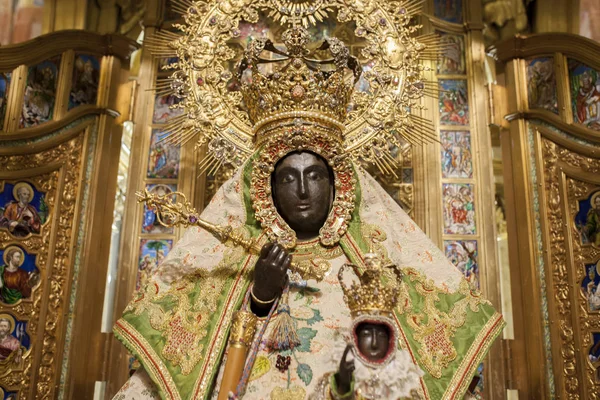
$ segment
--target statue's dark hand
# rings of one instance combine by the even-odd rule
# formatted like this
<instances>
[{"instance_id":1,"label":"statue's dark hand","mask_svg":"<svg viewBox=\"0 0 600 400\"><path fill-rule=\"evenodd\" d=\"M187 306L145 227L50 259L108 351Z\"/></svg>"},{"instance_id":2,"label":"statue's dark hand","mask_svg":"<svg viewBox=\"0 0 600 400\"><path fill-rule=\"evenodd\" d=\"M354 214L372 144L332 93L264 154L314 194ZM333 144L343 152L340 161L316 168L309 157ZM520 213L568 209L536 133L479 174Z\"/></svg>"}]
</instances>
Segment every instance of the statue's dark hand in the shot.
<instances>
[{"instance_id":1,"label":"statue's dark hand","mask_svg":"<svg viewBox=\"0 0 600 400\"><path fill-rule=\"evenodd\" d=\"M335 376L338 392L339 395L343 395L349 392L351 387L351 383L353 378L353 372L355 368L354 360L347 361L346 359L347 355L351 348L351 345L347 345L340 363L339 369Z\"/></svg>"},{"instance_id":2,"label":"statue's dark hand","mask_svg":"<svg viewBox=\"0 0 600 400\"><path fill-rule=\"evenodd\" d=\"M260 257L256 264L254 271L254 280L253 293L255 297L262 301L269 301L280 295L287 280L287 271L291 264L292 257L284 247L278 244L268 243L261 250Z\"/></svg>"}]
</instances>

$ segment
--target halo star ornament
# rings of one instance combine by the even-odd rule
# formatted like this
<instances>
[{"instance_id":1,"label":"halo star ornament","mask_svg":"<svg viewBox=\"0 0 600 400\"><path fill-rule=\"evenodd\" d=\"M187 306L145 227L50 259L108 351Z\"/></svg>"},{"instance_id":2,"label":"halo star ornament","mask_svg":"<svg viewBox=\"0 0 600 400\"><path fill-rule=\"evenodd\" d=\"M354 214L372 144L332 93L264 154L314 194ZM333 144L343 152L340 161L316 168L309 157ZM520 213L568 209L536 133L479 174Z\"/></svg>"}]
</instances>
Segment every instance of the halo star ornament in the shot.
<instances>
[{"instance_id":1,"label":"halo star ornament","mask_svg":"<svg viewBox=\"0 0 600 400\"><path fill-rule=\"evenodd\" d=\"M156 89L162 93L172 93L181 101L172 107L183 108L185 113L172 119L165 129L170 135L165 142L181 144L196 138L196 149L207 148L207 154L200 163L200 171L213 170L225 164L240 167L260 145L257 135L263 121L255 118L260 109L266 116L271 110L258 108L262 104L247 104L241 90L231 90L233 74L226 66L236 58L236 51L227 44L241 36L240 22L256 24L262 15L285 28L309 27L327 18L335 18L339 24L354 24L356 37L363 39L366 45L362 51L363 58L369 61L369 70L362 75L368 86L368 91L351 90L338 103L332 102L328 105L344 118L334 121L341 131L342 149L356 162L376 165L382 173L393 173L395 162L388 149L393 146L399 147L402 139L414 144L437 141L433 124L418 115L423 108L421 98L425 95L435 95L435 90L424 82L424 72L428 70L422 61L434 60L443 49L435 35L417 36L421 26L414 21L422 10L422 0L317 0L313 1L291 0L207 0L203 1L175 0L177 10L182 11L184 23L175 25L179 33L161 31L148 41L155 56L178 58L164 69L173 71L168 79L158 83ZM345 46L336 38L327 38L327 43L332 57L328 60L314 60L317 67L321 61L333 62L339 69L344 64L352 69ZM268 60L293 64L302 58L294 56L296 48L287 40L287 53L281 58ZM301 84L291 87L290 98L299 102L307 98L307 88ZM248 50L258 56L268 44L266 38L253 40ZM308 51L308 37L296 37L298 47ZM275 70L284 79L289 78L289 68ZM256 58L256 69L261 61ZM296 33L302 29L287 30Z\"/></svg>"}]
</instances>

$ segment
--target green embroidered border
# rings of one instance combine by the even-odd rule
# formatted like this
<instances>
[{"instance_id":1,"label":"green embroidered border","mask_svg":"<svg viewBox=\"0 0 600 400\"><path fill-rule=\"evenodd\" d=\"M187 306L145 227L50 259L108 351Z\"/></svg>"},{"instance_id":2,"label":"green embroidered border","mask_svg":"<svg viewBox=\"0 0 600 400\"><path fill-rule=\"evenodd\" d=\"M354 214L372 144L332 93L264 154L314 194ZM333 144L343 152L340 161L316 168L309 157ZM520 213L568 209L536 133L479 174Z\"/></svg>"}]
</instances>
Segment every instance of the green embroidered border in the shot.
<instances>
[{"instance_id":1,"label":"green embroidered border","mask_svg":"<svg viewBox=\"0 0 600 400\"><path fill-rule=\"evenodd\" d=\"M154 383L157 385L159 394L163 400L180 400L181 398L169 374L163 373L166 369L161 359L150 344L145 339L142 335L137 332L136 328L131 325L121 318L112 330L115 336L140 362Z\"/></svg>"},{"instance_id":2,"label":"green embroidered border","mask_svg":"<svg viewBox=\"0 0 600 400\"><path fill-rule=\"evenodd\" d=\"M477 368L487 354L492 344L502 331L505 325L502 315L496 312L489 320L480 332L461 363L454 375L455 379L453 379L444 395L443 400L462 399L468 388L474 375L475 375ZM455 378L462 375L462 378ZM456 390L452 391L456 386Z\"/></svg>"}]
</instances>

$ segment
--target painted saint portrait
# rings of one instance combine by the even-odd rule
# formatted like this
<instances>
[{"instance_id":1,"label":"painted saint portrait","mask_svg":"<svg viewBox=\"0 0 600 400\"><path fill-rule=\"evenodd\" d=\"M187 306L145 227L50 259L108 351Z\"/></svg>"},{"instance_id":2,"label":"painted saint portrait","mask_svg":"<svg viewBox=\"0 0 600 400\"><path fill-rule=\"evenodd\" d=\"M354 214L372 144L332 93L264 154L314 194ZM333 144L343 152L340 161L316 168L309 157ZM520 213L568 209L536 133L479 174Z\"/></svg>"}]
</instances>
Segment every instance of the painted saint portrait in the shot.
<instances>
[{"instance_id":1,"label":"painted saint portrait","mask_svg":"<svg viewBox=\"0 0 600 400\"><path fill-rule=\"evenodd\" d=\"M15 236L23 237L32 234L39 234L41 226L46 220L48 209L43 195L35 190L32 185L27 182L19 182L15 184L4 184L4 189L0 194L0 228L6 228ZM12 200L8 197L11 193Z\"/></svg>"},{"instance_id":2,"label":"painted saint portrait","mask_svg":"<svg viewBox=\"0 0 600 400\"><path fill-rule=\"evenodd\" d=\"M22 113L19 128L25 128L35 126L48 121L52 119L55 105L56 95L56 88L58 72L58 66L60 63L60 57L45 61L29 68L22 109Z\"/></svg>"},{"instance_id":3,"label":"painted saint portrait","mask_svg":"<svg viewBox=\"0 0 600 400\"><path fill-rule=\"evenodd\" d=\"M590 362L593 364L600 362L600 333L595 332L591 334L593 339L592 341L592 345L589 351L588 357Z\"/></svg>"},{"instance_id":4,"label":"painted saint portrait","mask_svg":"<svg viewBox=\"0 0 600 400\"><path fill-rule=\"evenodd\" d=\"M600 311L600 262L594 264L586 264L586 275L583 280L581 286L582 291L587 300L588 304L588 311Z\"/></svg>"},{"instance_id":5,"label":"painted saint portrait","mask_svg":"<svg viewBox=\"0 0 600 400\"><path fill-rule=\"evenodd\" d=\"M75 60L72 78L72 85L69 97L69 104L68 108L71 109L77 106L87 104L96 104L98 91L100 70L100 65L98 60L96 57L88 55L77 55Z\"/></svg>"},{"instance_id":6,"label":"painted saint portrait","mask_svg":"<svg viewBox=\"0 0 600 400\"><path fill-rule=\"evenodd\" d=\"M148 209L146 205L144 205L144 211L142 233L148 233L153 234L158 233L169 234L173 234L173 228L164 226L159 222L155 211ZM160 196L167 195L177 190L175 184L151 184L146 186L146 188L149 192Z\"/></svg>"},{"instance_id":7,"label":"painted saint portrait","mask_svg":"<svg viewBox=\"0 0 600 400\"><path fill-rule=\"evenodd\" d=\"M26 332L26 322L19 321L11 315L7 313L0 313L0 373L1 373L12 367L18 366L21 362L24 354L30 346L30 340L29 336Z\"/></svg>"},{"instance_id":8,"label":"painted saint portrait","mask_svg":"<svg viewBox=\"0 0 600 400\"><path fill-rule=\"evenodd\" d=\"M8 96L8 92L10 84L10 79L11 73L6 73L0 72L0 131L3 130L4 121L6 117L6 113Z\"/></svg>"},{"instance_id":9,"label":"painted saint portrait","mask_svg":"<svg viewBox=\"0 0 600 400\"><path fill-rule=\"evenodd\" d=\"M527 75L528 101L530 109L545 109L554 113L558 113L557 86L553 58L549 57L544 57L527 60Z\"/></svg>"},{"instance_id":10,"label":"painted saint portrait","mask_svg":"<svg viewBox=\"0 0 600 400\"><path fill-rule=\"evenodd\" d=\"M165 95L157 95L155 98L153 118L153 123L157 124L162 123L167 123L170 119L183 114L184 111L183 108L179 108L173 107L178 104L180 100L176 96L171 94Z\"/></svg>"},{"instance_id":11,"label":"painted saint portrait","mask_svg":"<svg viewBox=\"0 0 600 400\"><path fill-rule=\"evenodd\" d=\"M173 240L155 239L142 239L140 246L140 256L138 266L138 277L136 285L136 289L138 289L145 284L155 269L163 260L171 249L173 244Z\"/></svg>"},{"instance_id":12,"label":"painted saint portrait","mask_svg":"<svg viewBox=\"0 0 600 400\"><path fill-rule=\"evenodd\" d=\"M455 241L444 241L445 255L463 274L472 287L478 289L480 288L479 271L478 263L477 240L457 240Z\"/></svg>"},{"instance_id":13,"label":"painted saint portrait","mask_svg":"<svg viewBox=\"0 0 600 400\"><path fill-rule=\"evenodd\" d=\"M464 35L459 35L444 33L440 33L440 43L445 46L437 65L437 73L443 75L463 75L466 73L465 52Z\"/></svg>"},{"instance_id":14,"label":"painted saint portrait","mask_svg":"<svg viewBox=\"0 0 600 400\"><path fill-rule=\"evenodd\" d=\"M600 130L600 87L599 72L579 62L569 59L569 68L571 95L574 122L581 124L591 129Z\"/></svg>"},{"instance_id":15,"label":"painted saint portrait","mask_svg":"<svg viewBox=\"0 0 600 400\"><path fill-rule=\"evenodd\" d=\"M160 141L167 135L159 129L152 130L150 147L147 174L147 178L177 179L179 170L180 154L180 147L162 142Z\"/></svg>"},{"instance_id":16,"label":"painted saint portrait","mask_svg":"<svg viewBox=\"0 0 600 400\"><path fill-rule=\"evenodd\" d=\"M440 124L445 125L450 125L467 126L469 123L469 112L467 88L466 80L439 80L440 89L439 100Z\"/></svg>"},{"instance_id":17,"label":"painted saint portrait","mask_svg":"<svg viewBox=\"0 0 600 400\"><path fill-rule=\"evenodd\" d=\"M473 184L465 184L445 183L443 186L443 208L444 230L444 234L476 234L475 215Z\"/></svg>"},{"instance_id":18,"label":"painted saint portrait","mask_svg":"<svg viewBox=\"0 0 600 400\"><path fill-rule=\"evenodd\" d=\"M581 236L581 240L582 244L591 244L600 247L600 191L599 191L592 194L589 199L579 201L579 211L575 218L575 222Z\"/></svg>"},{"instance_id":19,"label":"painted saint portrait","mask_svg":"<svg viewBox=\"0 0 600 400\"><path fill-rule=\"evenodd\" d=\"M32 290L39 282L39 273L35 264L35 257L26 253L19 246L9 246L0 253L3 263L0 267L0 302L7 304L14 304L23 299L30 299Z\"/></svg>"},{"instance_id":20,"label":"painted saint portrait","mask_svg":"<svg viewBox=\"0 0 600 400\"><path fill-rule=\"evenodd\" d=\"M434 16L449 22L456 23L462 23L463 19L462 0L434 0Z\"/></svg>"},{"instance_id":21,"label":"painted saint portrait","mask_svg":"<svg viewBox=\"0 0 600 400\"><path fill-rule=\"evenodd\" d=\"M472 178L473 174L472 154L471 145L471 137L469 131L445 131L440 131L441 142L442 172L443 178Z\"/></svg>"}]
</instances>

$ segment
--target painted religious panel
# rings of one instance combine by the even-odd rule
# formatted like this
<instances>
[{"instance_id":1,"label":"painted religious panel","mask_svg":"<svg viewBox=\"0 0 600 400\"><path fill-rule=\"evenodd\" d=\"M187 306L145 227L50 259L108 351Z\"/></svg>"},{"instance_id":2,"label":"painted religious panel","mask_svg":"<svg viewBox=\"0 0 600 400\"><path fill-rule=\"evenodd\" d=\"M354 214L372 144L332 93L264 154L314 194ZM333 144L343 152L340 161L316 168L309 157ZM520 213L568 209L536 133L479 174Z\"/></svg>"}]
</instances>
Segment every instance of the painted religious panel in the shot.
<instances>
[{"instance_id":1,"label":"painted religious panel","mask_svg":"<svg viewBox=\"0 0 600 400\"><path fill-rule=\"evenodd\" d=\"M570 86L571 98L574 122L581 124L591 129L600 130L600 87L599 72L573 59L569 59L568 63Z\"/></svg>"},{"instance_id":2,"label":"painted religious panel","mask_svg":"<svg viewBox=\"0 0 600 400\"><path fill-rule=\"evenodd\" d=\"M484 400L484 364L482 363L477 367L477 372L474 377L469 387L469 391L472 395L472 400ZM467 398L467 396L464 397Z\"/></svg>"},{"instance_id":3,"label":"painted religious panel","mask_svg":"<svg viewBox=\"0 0 600 400\"><path fill-rule=\"evenodd\" d=\"M465 126L469 125L469 110L467 88L467 80L439 80L440 89L439 100L440 124L443 125L450 125Z\"/></svg>"},{"instance_id":4,"label":"painted religious panel","mask_svg":"<svg viewBox=\"0 0 600 400\"><path fill-rule=\"evenodd\" d=\"M2 261L0 268L0 302L10 305L15 304L21 300L26 300L31 298L32 289L37 286L40 280L40 275L35 263L35 256L29 254L20 247L15 245L12 245L0 251L0 258Z\"/></svg>"},{"instance_id":5,"label":"painted religious panel","mask_svg":"<svg viewBox=\"0 0 600 400\"><path fill-rule=\"evenodd\" d=\"M473 287L479 289L480 285L478 259L477 240L446 240L444 243L445 255L464 275Z\"/></svg>"},{"instance_id":6,"label":"painted religious panel","mask_svg":"<svg viewBox=\"0 0 600 400\"><path fill-rule=\"evenodd\" d=\"M554 61L552 57L541 57L527 60L527 80L528 102L530 109L545 109L554 113L558 113L558 108L557 87L554 66Z\"/></svg>"},{"instance_id":7,"label":"painted religious panel","mask_svg":"<svg viewBox=\"0 0 600 400\"><path fill-rule=\"evenodd\" d=\"M586 264L586 274L581 284L581 288L584 295L587 300L588 306L588 311L594 312L600 311L600 261L599 263Z\"/></svg>"},{"instance_id":8,"label":"painted religious panel","mask_svg":"<svg viewBox=\"0 0 600 400\"><path fill-rule=\"evenodd\" d=\"M3 128L4 122L6 117L6 113L8 96L8 92L10 84L10 80L11 74L9 73L4 73L0 72L0 132Z\"/></svg>"},{"instance_id":9,"label":"painted religious panel","mask_svg":"<svg viewBox=\"0 0 600 400\"><path fill-rule=\"evenodd\" d=\"M440 130L441 144L442 170L442 178L472 178L473 174L473 169L470 131L448 131Z\"/></svg>"},{"instance_id":10,"label":"painted religious panel","mask_svg":"<svg viewBox=\"0 0 600 400\"><path fill-rule=\"evenodd\" d=\"M142 233L156 234L154 233L173 234L173 228L163 226L158 220L156 212L147 208L147 205L144 205L144 212L142 229ZM150 184L145 186L149 192L160 196L167 195L177 190L177 186L173 184Z\"/></svg>"},{"instance_id":11,"label":"painted religious panel","mask_svg":"<svg viewBox=\"0 0 600 400\"><path fill-rule=\"evenodd\" d=\"M173 244L173 240L157 239L141 239L138 267L138 275L136 283L136 289L138 289L146 283L147 279L151 276L155 269L163 260L167 255L171 249Z\"/></svg>"},{"instance_id":12,"label":"painted religious panel","mask_svg":"<svg viewBox=\"0 0 600 400\"><path fill-rule=\"evenodd\" d=\"M15 183L3 182L0 181L0 228L8 229L11 234L19 237L26 236L30 234L39 234L41 227L47 220L49 211L46 203L44 194L36 189L31 183L24 181L19 181Z\"/></svg>"},{"instance_id":13,"label":"painted religious panel","mask_svg":"<svg viewBox=\"0 0 600 400\"><path fill-rule=\"evenodd\" d=\"M19 128L25 128L35 126L48 121L52 119L56 100L56 88L58 77L58 69L60 62L60 57L56 57L49 60L44 61L34 66L29 67L23 103L21 118Z\"/></svg>"},{"instance_id":14,"label":"painted religious panel","mask_svg":"<svg viewBox=\"0 0 600 400\"><path fill-rule=\"evenodd\" d=\"M456 23L463 23L463 15L462 0L434 0L434 16L449 22Z\"/></svg>"},{"instance_id":15,"label":"painted religious panel","mask_svg":"<svg viewBox=\"0 0 600 400\"><path fill-rule=\"evenodd\" d=\"M437 73L441 75L462 75L466 74L465 53L465 45L464 36L448 33L438 32L440 36L440 41L445 47L440 59L438 60L437 69Z\"/></svg>"},{"instance_id":16,"label":"painted religious panel","mask_svg":"<svg viewBox=\"0 0 600 400\"><path fill-rule=\"evenodd\" d=\"M13 370L22 368L22 364L23 358L31 347L31 343L29 335L27 332L27 322L19 320L9 313L0 313L0 377Z\"/></svg>"},{"instance_id":17,"label":"painted religious panel","mask_svg":"<svg viewBox=\"0 0 600 400\"><path fill-rule=\"evenodd\" d=\"M167 135L159 129L154 129L151 134L151 138L147 174L147 178L175 179L178 177L180 158L180 147L161 142L161 140Z\"/></svg>"},{"instance_id":18,"label":"painted religious panel","mask_svg":"<svg viewBox=\"0 0 600 400\"><path fill-rule=\"evenodd\" d=\"M476 234L475 212L473 184L443 183L443 206L444 234Z\"/></svg>"},{"instance_id":19,"label":"painted religious panel","mask_svg":"<svg viewBox=\"0 0 600 400\"><path fill-rule=\"evenodd\" d=\"M170 94L158 95L155 98L153 117L153 123L158 124L168 122L172 118L183 114L184 110L181 108L175 108L174 106L178 104L180 101L175 95Z\"/></svg>"},{"instance_id":20,"label":"painted religious panel","mask_svg":"<svg viewBox=\"0 0 600 400\"><path fill-rule=\"evenodd\" d=\"M579 201L579 211L575 217L575 223L578 230L579 231L582 244L593 244L600 247L600 190L591 194L589 198L584 200Z\"/></svg>"},{"instance_id":21,"label":"painted religious panel","mask_svg":"<svg viewBox=\"0 0 600 400\"><path fill-rule=\"evenodd\" d=\"M98 91L100 71L100 65L99 61L95 56L79 54L75 58L74 68L73 70L71 91L70 91L68 108L71 109L79 105L96 104Z\"/></svg>"},{"instance_id":22,"label":"painted religious panel","mask_svg":"<svg viewBox=\"0 0 600 400\"><path fill-rule=\"evenodd\" d=\"M5 390L4 388L0 387L0 399L5 400L16 400L18 399L17 395L18 393L13 391Z\"/></svg>"}]
</instances>

